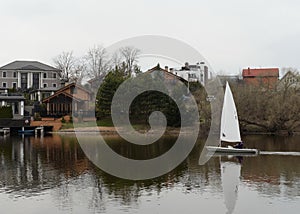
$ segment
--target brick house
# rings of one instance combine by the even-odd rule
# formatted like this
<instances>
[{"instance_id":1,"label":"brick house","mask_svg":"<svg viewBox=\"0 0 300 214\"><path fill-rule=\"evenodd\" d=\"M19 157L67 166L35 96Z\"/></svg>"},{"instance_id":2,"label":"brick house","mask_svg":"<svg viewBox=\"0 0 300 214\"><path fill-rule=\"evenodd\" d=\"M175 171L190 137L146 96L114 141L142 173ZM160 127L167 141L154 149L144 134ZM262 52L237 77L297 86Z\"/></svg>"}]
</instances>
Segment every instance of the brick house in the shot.
<instances>
[{"instance_id":1,"label":"brick house","mask_svg":"<svg viewBox=\"0 0 300 214\"><path fill-rule=\"evenodd\" d=\"M270 88L274 88L276 85L278 81L279 77L279 69L277 68L253 68L253 69L248 67L247 69L243 69L242 74L244 83L250 85L258 87Z\"/></svg>"}]
</instances>

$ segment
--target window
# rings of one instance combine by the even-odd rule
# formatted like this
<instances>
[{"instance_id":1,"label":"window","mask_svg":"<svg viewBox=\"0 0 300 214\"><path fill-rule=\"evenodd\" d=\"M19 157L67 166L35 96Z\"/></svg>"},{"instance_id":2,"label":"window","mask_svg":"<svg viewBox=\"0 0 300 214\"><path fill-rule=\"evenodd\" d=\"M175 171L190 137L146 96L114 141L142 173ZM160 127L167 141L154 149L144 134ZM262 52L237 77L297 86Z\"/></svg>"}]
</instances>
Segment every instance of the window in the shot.
<instances>
[{"instance_id":1,"label":"window","mask_svg":"<svg viewBox=\"0 0 300 214\"><path fill-rule=\"evenodd\" d=\"M21 88L23 89L27 89L28 75L27 73L21 73Z\"/></svg>"},{"instance_id":2,"label":"window","mask_svg":"<svg viewBox=\"0 0 300 214\"><path fill-rule=\"evenodd\" d=\"M57 78L57 74L55 73L53 73L53 78L56 79Z\"/></svg>"},{"instance_id":3,"label":"window","mask_svg":"<svg viewBox=\"0 0 300 214\"><path fill-rule=\"evenodd\" d=\"M7 83L5 82L3 82L2 85L3 88L6 88L7 87Z\"/></svg>"},{"instance_id":4,"label":"window","mask_svg":"<svg viewBox=\"0 0 300 214\"><path fill-rule=\"evenodd\" d=\"M4 70L2 73L2 77L4 78L7 77L7 74Z\"/></svg>"},{"instance_id":5,"label":"window","mask_svg":"<svg viewBox=\"0 0 300 214\"><path fill-rule=\"evenodd\" d=\"M32 87L33 89L37 89L40 88L40 77L39 73L35 73L31 74L33 75L32 79L33 77Z\"/></svg>"},{"instance_id":6,"label":"window","mask_svg":"<svg viewBox=\"0 0 300 214\"><path fill-rule=\"evenodd\" d=\"M56 83L53 83L52 85L55 89L57 87Z\"/></svg>"},{"instance_id":7,"label":"window","mask_svg":"<svg viewBox=\"0 0 300 214\"><path fill-rule=\"evenodd\" d=\"M43 78L47 78L47 73L43 73Z\"/></svg>"},{"instance_id":8,"label":"window","mask_svg":"<svg viewBox=\"0 0 300 214\"><path fill-rule=\"evenodd\" d=\"M19 114L19 106L18 102L15 102L14 105L14 112L15 114Z\"/></svg>"},{"instance_id":9,"label":"window","mask_svg":"<svg viewBox=\"0 0 300 214\"><path fill-rule=\"evenodd\" d=\"M196 74L194 73L188 73L188 78L196 78Z\"/></svg>"},{"instance_id":10,"label":"window","mask_svg":"<svg viewBox=\"0 0 300 214\"><path fill-rule=\"evenodd\" d=\"M17 83L15 82L12 83L12 88L16 89L17 87Z\"/></svg>"},{"instance_id":11,"label":"window","mask_svg":"<svg viewBox=\"0 0 300 214\"><path fill-rule=\"evenodd\" d=\"M13 72L13 78L16 78L17 76L17 72Z\"/></svg>"},{"instance_id":12,"label":"window","mask_svg":"<svg viewBox=\"0 0 300 214\"><path fill-rule=\"evenodd\" d=\"M45 89L47 87L47 83L44 83L43 86Z\"/></svg>"}]
</instances>

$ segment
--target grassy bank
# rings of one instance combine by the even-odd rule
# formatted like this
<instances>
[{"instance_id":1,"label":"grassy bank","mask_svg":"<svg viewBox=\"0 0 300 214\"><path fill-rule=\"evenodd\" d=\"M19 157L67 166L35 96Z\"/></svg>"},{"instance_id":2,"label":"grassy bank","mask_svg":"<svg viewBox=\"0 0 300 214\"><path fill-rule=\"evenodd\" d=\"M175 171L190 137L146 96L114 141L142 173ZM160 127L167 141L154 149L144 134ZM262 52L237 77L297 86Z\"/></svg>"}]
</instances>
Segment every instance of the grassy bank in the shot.
<instances>
[{"instance_id":1,"label":"grassy bank","mask_svg":"<svg viewBox=\"0 0 300 214\"><path fill-rule=\"evenodd\" d=\"M114 127L113 122L109 119L102 119L104 120L100 120L96 121L97 126L106 127ZM94 127L95 125L95 121L86 121L82 122L76 122L76 127ZM66 123L62 123L62 125L61 130L74 128L73 122L64 122Z\"/></svg>"},{"instance_id":2,"label":"grassy bank","mask_svg":"<svg viewBox=\"0 0 300 214\"><path fill-rule=\"evenodd\" d=\"M259 127L255 126L247 126L247 128L245 129L241 129L241 131L243 135L252 134L273 135L279 135L283 136L292 135L299 135L300 131L300 129L295 130L292 132L290 132L286 130L280 130L273 132L268 132L265 130ZM101 126L100 132L102 129L108 132L115 132L114 126L112 120L110 119L102 119L104 120L100 120L96 121L96 126L100 128ZM91 127L90 131L94 130L95 125L95 121L84 121L86 122L77 123L76 126L78 128L84 128L81 130L88 131ZM132 124L133 128L138 131L142 133L147 132L150 128L151 127L147 124ZM64 132L65 131L72 131L73 128L74 130L74 126L72 122L64 122L66 123L62 123L62 127L61 127L60 131ZM201 135L206 135L209 133L210 127L206 125L202 125L200 128ZM178 133L180 132L180 128L168 127L167 128L167 133Z\"/></svg>"}]
</instances>

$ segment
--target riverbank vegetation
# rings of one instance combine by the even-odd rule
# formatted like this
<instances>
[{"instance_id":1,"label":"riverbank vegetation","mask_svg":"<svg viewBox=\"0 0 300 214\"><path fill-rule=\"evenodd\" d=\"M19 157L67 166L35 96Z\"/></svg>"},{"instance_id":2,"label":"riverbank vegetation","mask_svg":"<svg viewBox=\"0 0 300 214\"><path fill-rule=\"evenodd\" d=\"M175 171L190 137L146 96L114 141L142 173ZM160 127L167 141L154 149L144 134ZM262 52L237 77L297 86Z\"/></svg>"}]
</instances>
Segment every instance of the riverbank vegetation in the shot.
<instances>
[{"instance_id":1,"label":"riverbank vegetation","mask_svg":"<svg viewBox=\"0 0 300 214\"><path fill-rule=\"evenodd\" d=\"M289 134L300 131L300 89L293 87L288 81L280 87L269 87L263 84L254 86L245 84L242 80L230 83L230 84L236 104L242 132L250 132L285 133ZM101 79L102 83L98 91L96 99L96 110L97 124L101 126L113 126L111 115L111 105L114 94L121 84L126 80L135 81L131 76L138 76L142 73L138 64L137 65L140 51L132 47L125 47L120 49L112 56L108 56L105 49L99 46L94 46L88 53L83 60L91 72L89 77ZM182 105L174 102L171 98L162 93L155 91L148 91L141 94L134 99L128 112L130 120L133 126L147 128L150 114L154 111L161 111L166 117L168 127L180 127L181 123L181 118L179 109L188 114L189 110L185 108L183 104L186 100L182 99ZM211 114L215 114L211 110L210 100L203 86L198 83L189 83L185 82L189 87L189 91L194 97L197 103L201 129L208 132L211 126ZM69 58L73 59L72 53L59 55L56 59L56 63L58 67L63 68ZM148 83L147 78L139 82L135 87L139 88ZM162 81L157 81L156 87L164 88L166 83ZM218 100L218 105L222 105L221 100ZM188 93L182 96L188 98ZM66 124L63 126L71 126L70 124ZM126 89L123 94L127 94ZM76 77L77 80L82 78ZM70 76L67 72L66 76ZM104 121L110 121L109 123Z\"/></svg>"},{"instance_id":2,"label":"riverbank vegetation","mask_svg":"<svg viewBox=\"0 0 300 214\"><path fill-rule=\"evenodd\" d=\"M154 90L146 91L138 95L133 101L130 106L129 112L124 113L124 118L129 114L129 119L133 126L141 127L140 126L146 127L150 116L152 112L157 111L161 112L165 115L168 127L179 127L181 124L181 117L179 109L185 114L185 118L187 118L187 122L193 122L194 118L190 117L190 113L194 109L189 109L185 103L188 102L184 99L189 99L187 94L177 93L181 96L177 98L177 103L168 96L160 91L167 91L168 90L163 79L149 74L144 74L143 78L133 78L129 79L122 69L117 68L107 73L109 74L105 77L97 94L96 111L97 119L100 121L104 119L111 119L111 106L113 97L116 91L123 82L127 80L130 85L137 91L144 89L146 85L161 90L159 91ZM194 92L203 87L199 83L190 84L190 92ZM179 84L174 88L173 96L176 96L176 90L188 92L182 88L185 84ZM132 91L124 89L123 92L123 97L130 97L132 92Z\"/></svg>"},{"instance_id":3,"label":"riverbank vegetation","mask_svg":"<svg viewBox=\"0 0 300 214\"><path fill-rule=\"evenodd\" d=\"M236 104L242 132L284 134L290 134L300 131L300 93L299 89L287 85L280 88L272 88L248 85L240 81L240 82L230 84ZM181 127L180 114L178 106L168 97L160 92L151 91L142 94L134 100L131 106L129 116L133 126L137 129L145 129L150 128L148 123L149 115L154 111L161 111L167 118L167 125L170 127ZM128 78L122 71L117 69L110 72L105 78L97 94L96 113L98 119L97 126L113 126L110 108L113 96L118 87ZM211 123L211 110L210 101L204 88L198 83L190 83L189 86L198 106L201 130L208 133ZM147 80L146 81L139 84L146 84ZM163 83L157 82L163 86Z\"/></svg>"},{"instance_id":4,"label":"riverbank vegetation","mask_svg":"<svg viewBox=\"0 0 300 214\"><path fill-rule=\"evenodd\" d=\"M243 84L232 84L231 86L235 100L239 117L241 128L243 132L252 132L254 131L259 132L280 133L291 134L296 131L300 131L300 90L287 84L281 88L268 88L260 86L254 86Z\"/></svg>"}]
</instances>

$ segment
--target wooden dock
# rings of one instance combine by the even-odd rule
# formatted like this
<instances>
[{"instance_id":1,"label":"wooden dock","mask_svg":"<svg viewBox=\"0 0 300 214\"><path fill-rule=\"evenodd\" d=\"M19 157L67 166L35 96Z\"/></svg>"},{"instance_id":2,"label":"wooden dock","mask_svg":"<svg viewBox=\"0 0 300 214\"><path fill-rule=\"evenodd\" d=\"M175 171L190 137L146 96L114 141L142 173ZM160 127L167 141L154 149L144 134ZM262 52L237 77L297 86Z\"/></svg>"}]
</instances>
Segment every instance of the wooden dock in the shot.
<instances>
[{"instance_id":1,"label":"wooden dock","mask_svg":"<svg viewBox=\"0 0 300 214\"><path fill-rule=\"evenodd\" d=\"M4 136L11 134L10 133L10 128L0 128L0 134Z\"/></svg>"},{"instance_id":2,"label":"wooden dock","mask_svg":"<svg viewBox=\"0 0 300 214\"><path fill-rule=\"evenodd\" d=\"M40 136L43 136L44 132L44 127L42 126L38 127L37 127L33 130L35 131L35 135L36 137L39 133Z\"/></svg>"}]
</instances>

